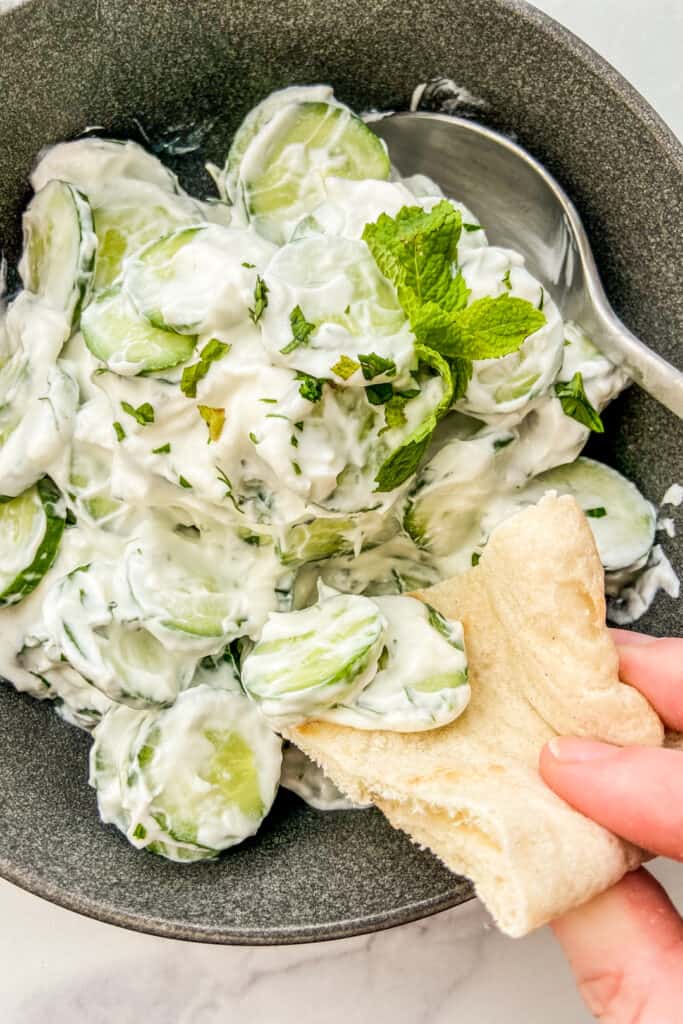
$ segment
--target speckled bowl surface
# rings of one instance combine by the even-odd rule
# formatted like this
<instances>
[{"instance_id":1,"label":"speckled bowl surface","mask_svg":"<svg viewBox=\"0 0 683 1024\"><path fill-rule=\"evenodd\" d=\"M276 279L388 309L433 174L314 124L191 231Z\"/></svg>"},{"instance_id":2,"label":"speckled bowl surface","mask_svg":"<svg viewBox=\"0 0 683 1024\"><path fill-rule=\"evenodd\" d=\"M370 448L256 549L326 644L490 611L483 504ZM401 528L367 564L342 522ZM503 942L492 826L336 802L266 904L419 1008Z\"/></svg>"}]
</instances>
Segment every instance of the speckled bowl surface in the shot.
<instances>
[{"instance_id":1,"label":"speckled bowl surface","mask_svg":"<svg viewBox=\"0 0 683 1024\"><path fill-rule=\"evenodd\" d=\"M200 130L202 149L170 160L185 184L203 194L213 192L202 161L222 163L231 135L246 111L269 91L293 83L330 81L341 98L357 108L407 108L414 85L435 75L448 74L486 104L475 112L482 121L509 132L550 168L574 199L586 223L608 293L619 315L640 337L678 366L683 362L683 234L683 156L680 146L647 104L602 59L551 20L517 0L275 0L259 5L247 0L30 0L0 15L0 242L12 267L19 253L21 212L29 196L28 175L39 149L97 124L110 134L168 143L176 131ZM86 786L88 737L62 723L49 709L0 684L0 875L50 900L102 920L168 936L214 942L268 944L340 937L415 919L471 898L472 888L393 830L377 811L317 813L284 791L258 836L210 864L178 866L134 850L113 828L100 825L93 791ZM683 481L681 424L635 388L609 408L606 434L593 451L620 467L657 503L673 480ZM680 632L680 613L672 600L661 596L639 626L655 633ZM666 540L666 551L681 572L683 553L680 540Z\"/></svg>"}]
</instances>

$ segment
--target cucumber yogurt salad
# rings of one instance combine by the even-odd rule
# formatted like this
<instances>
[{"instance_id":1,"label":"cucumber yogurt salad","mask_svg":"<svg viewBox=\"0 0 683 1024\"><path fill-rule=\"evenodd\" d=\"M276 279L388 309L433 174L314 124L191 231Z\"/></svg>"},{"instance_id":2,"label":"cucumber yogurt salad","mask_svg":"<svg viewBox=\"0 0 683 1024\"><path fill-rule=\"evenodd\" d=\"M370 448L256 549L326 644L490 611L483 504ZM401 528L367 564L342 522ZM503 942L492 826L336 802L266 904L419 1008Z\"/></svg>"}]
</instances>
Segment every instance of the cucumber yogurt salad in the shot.
<instances>
[{"instance_id":1,"label":"cucumber yogurt salad","mask_svg":"<svg viewBox=\"0 0 683 1024\"><path fill-rule=\"evenodd\" d=\"M573 494L587 513L613 594L633 582L651 557L656 524L654 507L618 472L579 455L591 431L603 431L600 411L628 382L575 323L565 323L549 292L529 274L519 253L489 245L481 219L424 177L398 178L383 142L325 86L291 88L271 95L247 115L216 178L219 198L202 202L186 193L166 166L137 144L90 137L54 146L41 156L31 178L35 194L24 215L23 289L3 306L0 328L0 622L0 671L18 689L52 702L59 716L93 734L89 773L103 821L115 824L133 845L177 861L207 860L256 832L283 782L318 806L343 807L343 798L292 748L283 755L282 728L315 718L363 729L418 731L440 727L464 712L470 695L463 629L407 593L474 566L496 524L550 490Z\"/></svg>"}]
</instances>

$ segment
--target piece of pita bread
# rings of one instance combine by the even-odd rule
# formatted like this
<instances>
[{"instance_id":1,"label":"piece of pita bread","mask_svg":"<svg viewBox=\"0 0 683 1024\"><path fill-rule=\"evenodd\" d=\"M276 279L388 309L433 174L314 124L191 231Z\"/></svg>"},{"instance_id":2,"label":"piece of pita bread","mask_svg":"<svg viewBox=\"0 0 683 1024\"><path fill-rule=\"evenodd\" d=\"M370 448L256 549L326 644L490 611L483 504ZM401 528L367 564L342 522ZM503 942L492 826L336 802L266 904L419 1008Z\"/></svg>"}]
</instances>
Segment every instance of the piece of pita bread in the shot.
<instances>
[{"instance_id":1,"label":"piece of pita bread","mask_svg":"<svg viewBox=\"0 0 683 1024\"><path fill-rule=\"evenodd\" d=\"M315 721L287 730L287 736L317 763L342 791L358 802L373 801L394 825L439 856L451 870L469 877L504 933L518 937L606 889L641 862L643 853L570 808L542 782L537 767L541 747L556 734L575 734L620 744L662 745L663 731L659 718L639 692L618 680L618 657L606 627L603 572L587 520L572 497L548 495L538 504L522 511L495 529L477 567L460 576L416 594L445 615L463 621L472 691L471 703L461 717L441 729L411 734L359 730Z\"/></svg>"}]
</instances>

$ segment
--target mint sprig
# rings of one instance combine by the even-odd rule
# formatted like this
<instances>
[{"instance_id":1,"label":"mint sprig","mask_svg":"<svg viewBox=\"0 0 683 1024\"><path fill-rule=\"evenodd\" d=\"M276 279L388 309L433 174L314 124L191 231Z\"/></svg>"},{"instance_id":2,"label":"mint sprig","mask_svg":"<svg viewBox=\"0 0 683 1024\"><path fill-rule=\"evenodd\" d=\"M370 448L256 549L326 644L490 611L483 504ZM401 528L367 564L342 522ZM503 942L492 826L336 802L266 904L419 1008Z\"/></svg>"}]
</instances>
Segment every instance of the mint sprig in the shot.
<instances>
[{"instance_id":1,"label":"mint sprig","mask_svg":"<svg viewBox=\"0 0 683 1024\"><path fill-rule=\"evenodd\" d=\"M586 395L583 384L582 372L577 371L569 382L556 382L554 387L555 392L561 403L564 413L592 431L598 433L604 433L604 425L598 412L592 405Z\"/></svg>"}]
</instances>

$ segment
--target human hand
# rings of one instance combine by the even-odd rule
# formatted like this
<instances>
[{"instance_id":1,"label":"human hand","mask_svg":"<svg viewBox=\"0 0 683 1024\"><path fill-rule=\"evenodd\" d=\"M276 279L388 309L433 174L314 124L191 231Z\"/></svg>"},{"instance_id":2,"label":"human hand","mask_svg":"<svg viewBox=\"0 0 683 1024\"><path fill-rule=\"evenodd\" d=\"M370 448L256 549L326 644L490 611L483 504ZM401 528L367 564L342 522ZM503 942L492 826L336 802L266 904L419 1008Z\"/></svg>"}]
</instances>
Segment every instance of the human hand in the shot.
<instances>
[{"instance_id":1,"label":"human hand","mask_svg":"<svg viewBox=\"0 0 683 1024\"><path fill-rule=\"evenodd\" d=\"M580 992L594 1016L607 1024L679 1024L683 1019L683 921L661 887L648 872L641 868L595 899L558 919L552 926L573 969ZM545 782L573 807L624 838L655 853L683 862L683 753L675 749L625 748L574 738L556 738L541 753L540 770ZM683 639L656 639L623 630L612 631L620 656L620 678L643 692L668 727L683 732Z\"/></svg>"}]
</instances>

